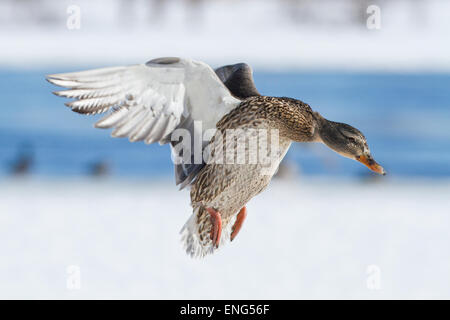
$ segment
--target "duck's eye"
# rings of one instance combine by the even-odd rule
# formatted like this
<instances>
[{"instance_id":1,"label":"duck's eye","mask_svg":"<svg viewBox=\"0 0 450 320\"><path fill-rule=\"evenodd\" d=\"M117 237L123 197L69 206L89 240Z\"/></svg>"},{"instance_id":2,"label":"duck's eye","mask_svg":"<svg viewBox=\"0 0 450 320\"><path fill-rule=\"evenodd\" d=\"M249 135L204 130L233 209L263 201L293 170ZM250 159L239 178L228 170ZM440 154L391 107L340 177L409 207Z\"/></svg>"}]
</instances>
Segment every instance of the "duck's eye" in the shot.
<instances>
[{"instance_id":1,"label":"duck's eye","mask_svg":"<svg viewBox=\"0 0 450 320\"><path fill-rule=\"evenodd\" d=\"M352 141L350 142L356 143L356 139L352 137L347 138L350 140L348 141Z\"/></svg>"}]
</instances>

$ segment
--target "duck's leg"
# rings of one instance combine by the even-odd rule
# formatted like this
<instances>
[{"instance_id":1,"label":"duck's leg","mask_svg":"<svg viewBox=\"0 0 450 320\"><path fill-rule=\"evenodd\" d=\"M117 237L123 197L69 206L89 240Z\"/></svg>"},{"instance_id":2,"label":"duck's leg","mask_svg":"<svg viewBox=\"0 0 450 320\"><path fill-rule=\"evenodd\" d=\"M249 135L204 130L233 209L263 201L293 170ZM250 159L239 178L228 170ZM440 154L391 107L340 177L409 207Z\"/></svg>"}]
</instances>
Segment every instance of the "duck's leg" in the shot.
<instances>
[{"instance_id":1,"label":"duck's leg","mask_svg":"<svg viewBox=\"0 0 450 320\"><path fill-rule=\"evenodd\" d=\"M236 220L232 228L231 237L231 241L233 241L236 236L239 232L245 219L247 215L246 207L244 206L237 215Z\"/></svg>"},{"instance_id":2,"label":"duck's leg","mask_svg":"<svg viewBox=\"0 0 450 320\"><path fill-rule=\"evenodd\" d=\"M215 210L212 208L206 208L206 209L210 215L212 227L211 228L211 239L216 248L219 246L221 236L222 226L222 220L219 212Z\"/></svg>"}]
</instances>

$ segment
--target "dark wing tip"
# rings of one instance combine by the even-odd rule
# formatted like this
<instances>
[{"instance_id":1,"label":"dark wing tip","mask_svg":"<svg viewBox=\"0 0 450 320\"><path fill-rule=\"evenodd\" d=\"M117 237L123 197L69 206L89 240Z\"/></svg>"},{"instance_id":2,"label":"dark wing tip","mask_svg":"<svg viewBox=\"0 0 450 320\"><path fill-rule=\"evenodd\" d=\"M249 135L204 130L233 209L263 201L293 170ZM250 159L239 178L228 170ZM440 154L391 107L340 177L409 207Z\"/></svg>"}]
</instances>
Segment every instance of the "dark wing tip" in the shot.
<instances>
[{"instance_id":1,"label":"dark wing tip","mask_svg":"<svg viewBox=\"0 0 450 320\"><path fill-rule=\"evenodd\" d=\"M244 63L238 63L236 64L223 66L216 69L215 70L216 73L222 82L226 82L234 73L238 72L242 74L244 73L247 74L252 75L252 70L250 66L248 64Z\"/></svg>"},{"instance_id":2,"label":"dark wing tip","mask_svg":"<svg viewBox=\"0 0 450 320\"><path fill-rule=\"evenodd\" d=\"M245 99L254 96L260 96L260 94L256 88L254 82L253 77L253 73L251 67L245 63L239 63L237 64L224 66L216 69L215 71L220 80L221 80L232 94L236 97L241 99Z\"/></svg>"}]
</instances>

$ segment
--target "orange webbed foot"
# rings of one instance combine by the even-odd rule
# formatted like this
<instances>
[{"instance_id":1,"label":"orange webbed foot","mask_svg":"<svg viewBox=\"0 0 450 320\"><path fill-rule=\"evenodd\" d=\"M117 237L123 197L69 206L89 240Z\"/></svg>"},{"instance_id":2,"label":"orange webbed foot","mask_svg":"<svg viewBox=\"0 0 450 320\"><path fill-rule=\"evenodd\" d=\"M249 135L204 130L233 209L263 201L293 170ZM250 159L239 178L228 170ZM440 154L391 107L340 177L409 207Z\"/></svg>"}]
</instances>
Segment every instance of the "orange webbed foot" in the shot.
<instances>
[{"instance_id":1,"label":"orange webbed foot","mask_svg":"<svg viewBox=\"0 0 450 320\"><path fill-rule=\"evenodd\" d=\"M210 215L212 227L211 228L211 239L216 248L218 248L220 241L222 229L222 220L219 212L215 210L212 208L206 208L206 209Z\"/></svg>"},{"instance_id":2,"label":"orange webbed foot","mask_svg":"<svg viewBox=\"0 0 450 320\"><path fill-rule=\"evenodd\" d=\"M230 240L233 241L236 236L239 232L245 219L247 215L247 212L246 207L243 207L238 214L236 218L236 220L232 228L231 236Z\"/></svg>"}]
</instances>

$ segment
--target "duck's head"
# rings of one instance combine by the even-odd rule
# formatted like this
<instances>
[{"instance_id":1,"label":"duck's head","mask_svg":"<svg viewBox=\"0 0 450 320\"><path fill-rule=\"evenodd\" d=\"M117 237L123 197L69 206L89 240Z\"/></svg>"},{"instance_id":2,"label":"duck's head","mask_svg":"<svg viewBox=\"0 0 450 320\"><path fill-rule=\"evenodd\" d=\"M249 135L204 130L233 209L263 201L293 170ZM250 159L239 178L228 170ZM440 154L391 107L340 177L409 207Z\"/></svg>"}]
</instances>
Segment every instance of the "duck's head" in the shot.
<instances>
[{"instance_id":1,"label":"duck's head","mask_svg":"<svg viewBox=\"0 0 450 320\"><path fill-rule=\"evenodd\" d=\"M361 162L373 171L384 175L386 174L383 168L373 159L365 137L359 130L347 124L330 121L322 117L316 113L315 117L317 121L317 126L316 139L321 141L333 150L343 156Z\"/></svg>"}]
</instances>

